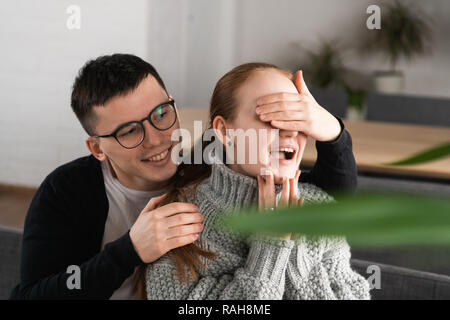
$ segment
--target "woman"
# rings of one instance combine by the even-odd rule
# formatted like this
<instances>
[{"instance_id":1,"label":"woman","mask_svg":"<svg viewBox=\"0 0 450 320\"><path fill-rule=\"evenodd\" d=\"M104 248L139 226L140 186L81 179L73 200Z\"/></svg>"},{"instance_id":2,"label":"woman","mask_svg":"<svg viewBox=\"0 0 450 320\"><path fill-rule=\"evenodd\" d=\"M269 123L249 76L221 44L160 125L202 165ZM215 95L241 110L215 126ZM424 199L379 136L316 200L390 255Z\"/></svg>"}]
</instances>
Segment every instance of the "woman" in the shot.
<instances>
[{"instance_id":1,"label":"woman","mask_svg":"<svg viewBox=\"0 0 450 320\"><path fill-rule=\"evenodd\" d=\"M281 130L275 135L269 123L261 121L255 114L256 98L277 92L298 93L291 73L268 64L252 63L236 67L219 80L212 96L210 112L211 127L215 130L217 139L225 146L226 164L181 165L176 188L166 196L165 203L181 199L196 204L204 217L204 228L197 243L169 253L147 267L145 274L145 290L148 299L370 299L368 282L350 268L350 250L343 238L308 238L304 236L278 235L267 236L253 235L245 239L238 235L218 228L216 222L228 212L235 211L257 203L261 209L274 209L277 197L283 206L334 201L331 196L312 184L298 183L299 173L298 168L305 148L306 136L296 131ZM236 162L237 137L226 133L238 129L255 129L260 142L259 157L256 163ZM245 159L248 160L252 153L251 146L245 146Z\"/></svg>"}]
</instances>

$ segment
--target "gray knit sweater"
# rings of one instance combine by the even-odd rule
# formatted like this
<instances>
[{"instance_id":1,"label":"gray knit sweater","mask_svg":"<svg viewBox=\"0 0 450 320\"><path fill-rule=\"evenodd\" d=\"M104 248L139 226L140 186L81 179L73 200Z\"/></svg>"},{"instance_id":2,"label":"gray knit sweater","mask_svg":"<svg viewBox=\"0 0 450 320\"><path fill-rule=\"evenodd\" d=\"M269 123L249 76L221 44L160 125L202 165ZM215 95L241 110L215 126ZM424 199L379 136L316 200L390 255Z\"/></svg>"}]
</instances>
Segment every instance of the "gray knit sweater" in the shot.
<instances>
[{"instance_id":1,"label":"gray knit sweater","mask_svg":"<svg viewBox=\"0 0 450 320\"><path fill-rule=\"evenodd\" d=\"M290 299L370 299L368 282L360 275L353 271L350 266L350 249L344 238L312 238L300 236L292 240L264 236L252 236L245 238L235 233L218 228L216 223L220 217L229 212L257 203L258 195L258 188L256 179L239 174L222 165L212 165L212 175L199 185L193 198L189 200L197 205L204 216L204 228L200 236L204 249L218 253L216 260L202 259L206 266L205 270L199 270L197 281L190 278L186 284L178 279L175 267L168 253L146 267L146 289L148 299ZM299 193L305 200L305 205L313 203L335 201L330 196L312 184L299 183Z\"/></svg>"}]
</instances>

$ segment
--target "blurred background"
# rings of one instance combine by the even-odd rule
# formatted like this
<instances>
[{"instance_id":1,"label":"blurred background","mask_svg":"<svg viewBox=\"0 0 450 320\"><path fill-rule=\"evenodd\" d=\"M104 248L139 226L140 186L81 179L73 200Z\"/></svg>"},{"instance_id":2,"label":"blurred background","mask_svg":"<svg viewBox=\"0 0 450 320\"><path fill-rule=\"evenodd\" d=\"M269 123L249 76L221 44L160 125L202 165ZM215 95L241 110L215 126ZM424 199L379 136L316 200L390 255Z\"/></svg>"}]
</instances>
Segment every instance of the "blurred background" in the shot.
<instances>
[{"instance_id":1,"label":"blurred background","mask_svg":"<svg viewBox=\"0 0 450 320\"><path fill-rule=\"evenodd\" d=\"M47 175L59 165L90 153L84 143L86 136L70 107L71 86L78 71L87 61L101 55L116 53L131 53L141 57L155 66L180 107L184 124L188 128L193 120L206 119L210 96L217 80L237 64L254 61L269 62L293 71L303 69L306 82L319 103L335 115L343 119L352 136L359 173L358 191L378 189L450 195L450 161L448 157L421 165L391 168L383 163L399 160L450 142L450 0L421 1L331 0L135 0L131 1L85 0L42 0L38 2L16 0L2 2L0 12L0 109L0 225L21 229L29 203L36 189ZM443 253L431 254L421 261L411 259L414 251L402 255L384 252L384 261L435 272L450 274L448 265L442 265ZM312 141L308 146L302 165L304 169L310 168L315 160L315 149ZM371 4L381 9L381 29L376 28L377 11ZM73 19L79 13L79 26Z\"/></svg>"},{"instance_id":2,"label":"blurred background","mask_svg":"<svg viewBox=\"0 0 450 320\"><path fill-rule=\"evenodd\" d=\"M365 12L370 4L383 4L379 1L331 0L310 1L304 0L184 0L137 0L127 3L104 0L54 1L46 0L36 3L23 0L3 2L0 14L0 39L3 47L0 53L0 90L1 108L0 127L1 133L0 182L31 186L37 186L50 171L60 164L87 153L84 143L85 135L70 108L71 85L78 71L85 62L100 55L124 52L136 54L153 64L161 74L169 89L181 107L208 108L209 100L216 81L235 65L251 61L265 61L293 70L300 68L308 69L305 49L318 52L322 41L340 41L339 55L343 56L347 67L362 74L365 82L370 82L373 71L389 70L390 64L378 55L360 56L357 49L368 34L380 31L366 29L366 21L370 15ZM403 94L450 99L450 2L445 0L423 1L401 1L419 7L431 20L433 40L430 54L408 62L403 59L398 62L398 70L403 70L405 82ZM66 10L74 3L80 8L80 29L69 29L66 24L71 15ZM306 69L305 79L311 87L311 76Z\"/></svg>"}]
</instances>

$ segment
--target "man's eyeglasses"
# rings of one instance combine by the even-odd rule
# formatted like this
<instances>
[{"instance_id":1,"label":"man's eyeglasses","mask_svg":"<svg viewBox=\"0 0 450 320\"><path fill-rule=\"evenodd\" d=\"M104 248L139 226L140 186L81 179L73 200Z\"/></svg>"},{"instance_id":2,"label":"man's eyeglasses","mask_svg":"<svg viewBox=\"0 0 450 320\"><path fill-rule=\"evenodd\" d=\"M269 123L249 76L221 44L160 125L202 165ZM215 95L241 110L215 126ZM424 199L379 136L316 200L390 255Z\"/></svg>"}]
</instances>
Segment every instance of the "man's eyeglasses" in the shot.
<instances>
[{"instance_id":1,"label":"man's eyeglasses","mask_svg":"<svg viewBox=\"0 0 450 320\"><path fill-rule=\"evenodd\" d=\"M147 119L153 127L161 131L167 130L173 126L177 120L177 116L175 108L175 100L170 100L153 108L148 116L141 120L128 122L120 126L112 133L108 135L98 135L93 137L101 138L114 137L121 146L128 149L134 148L140 145L145 138L145 131L143 123Z\"/></svg>"}]
</instances>

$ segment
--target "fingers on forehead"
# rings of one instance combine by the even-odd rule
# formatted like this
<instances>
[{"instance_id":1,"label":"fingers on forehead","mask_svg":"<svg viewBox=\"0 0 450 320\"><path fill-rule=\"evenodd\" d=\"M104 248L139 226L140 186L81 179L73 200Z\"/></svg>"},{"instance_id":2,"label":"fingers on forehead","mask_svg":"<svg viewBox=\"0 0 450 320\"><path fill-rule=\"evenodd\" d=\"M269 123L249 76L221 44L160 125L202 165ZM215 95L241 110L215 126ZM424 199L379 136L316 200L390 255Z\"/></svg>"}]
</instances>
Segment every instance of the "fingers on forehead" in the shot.
<instances>
[{"instance_id":1,"label":"fingers on forehead","mask_svg":"<svg viewBox=\"0 0 450 320\"><path fill-rule=\"evenodd\" d=\"M257 99L257 104L260 105L284 101L297 101L301 100L301 95L297 93L293 93L283 92L282 93L278 93L267 95Z\"/></svg>"}]
</instances>

